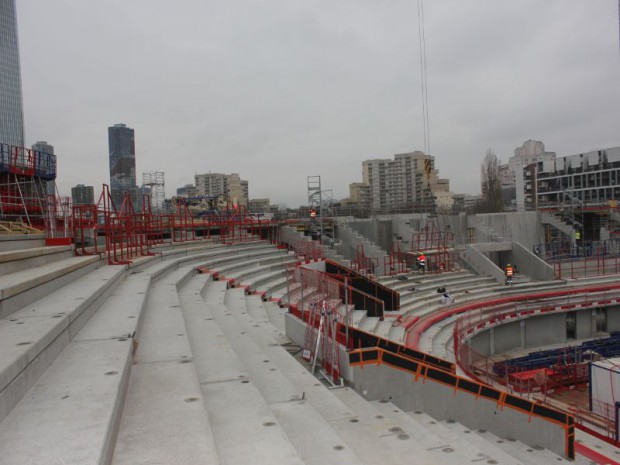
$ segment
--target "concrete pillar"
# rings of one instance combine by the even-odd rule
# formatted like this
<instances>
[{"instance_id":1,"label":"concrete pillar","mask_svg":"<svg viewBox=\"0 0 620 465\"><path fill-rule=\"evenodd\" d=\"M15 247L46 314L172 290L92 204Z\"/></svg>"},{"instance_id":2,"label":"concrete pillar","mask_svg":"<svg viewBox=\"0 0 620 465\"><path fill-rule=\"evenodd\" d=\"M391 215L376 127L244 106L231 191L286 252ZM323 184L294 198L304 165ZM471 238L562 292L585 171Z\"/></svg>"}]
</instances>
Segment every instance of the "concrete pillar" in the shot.
<instances>
[{"instance_id":1,"label":"concrete pillar","mask_svg":"<svg viewBox=\"0 0 620 465\"><path fill-rule=\"evenodd\" d=\"M597 335L597 326L596 309L592 309L591 312L591 337L596 337Z\"/></svg>"},{"instance_id":2,"label":"concrete pillar","mask_svg":"<svg viewBox=\"0 0 620 465\"><path fill-rule=\"evenodd\" d=\"M494 329L492 326L489 331L489 336L490 350L490 354L491 356L495 355L495 350L494 333Z\"/></svg>"},{"instance_id":3,"label":"concrete pillar","mask_svg":"<svg viewBox=\"0 0 620 465\"><path fill-rule=\"evenodd\" d=\"M520 324L520 348L523 349L525 348L526 340L526 321L521 319Z\"/></svg>"}]
</instances>

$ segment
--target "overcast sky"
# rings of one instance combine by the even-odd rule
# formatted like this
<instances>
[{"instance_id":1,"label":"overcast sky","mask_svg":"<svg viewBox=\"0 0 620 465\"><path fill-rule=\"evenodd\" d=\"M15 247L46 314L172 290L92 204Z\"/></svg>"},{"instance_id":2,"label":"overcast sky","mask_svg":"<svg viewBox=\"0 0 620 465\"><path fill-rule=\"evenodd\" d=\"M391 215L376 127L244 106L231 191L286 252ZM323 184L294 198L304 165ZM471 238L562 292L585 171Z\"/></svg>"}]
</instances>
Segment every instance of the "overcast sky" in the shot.
<instances>
[{"instance_id":1,"label":"overcast sky","mask_svg":"<svg viewBox=\"0 0 620 465\"><path fill-rule=\"evenodd\" d=\"M195 173L215 172L236 173L249 181L250 198L269 197L272 202L294 207L307 202L307 176L321 176L323 190L333 189L334 198L348 197L348 184L361 181L361 161L373 158L393 158L393 154L424 149L418 37L417 0L17 0L27 146L41 139L52 143L58 156L58 184L61 195L70 195L70 188L79 183L94 185L98 196L102 183L109 183L107 127L122 122L135 129L138 184L144 171L165 171L167 197L174 194L177 187L193 182ZM617 0L428 0L424 2L431 151L441 177L449 178L453 193L479 193L480 164L488 147L505 162L526 139L541 140L560 156L620 145L620 62Z\"/></svg>"}]
</instances>

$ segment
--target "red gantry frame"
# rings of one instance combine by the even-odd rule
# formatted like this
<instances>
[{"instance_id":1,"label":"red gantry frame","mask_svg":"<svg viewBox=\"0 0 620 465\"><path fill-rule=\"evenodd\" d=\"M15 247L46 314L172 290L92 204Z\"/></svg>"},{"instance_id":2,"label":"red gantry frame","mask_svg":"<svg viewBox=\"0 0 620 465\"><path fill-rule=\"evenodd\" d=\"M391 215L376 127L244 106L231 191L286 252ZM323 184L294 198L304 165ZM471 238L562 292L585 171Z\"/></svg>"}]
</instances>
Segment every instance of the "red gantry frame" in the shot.
<instances>
[{"instance_id":1,"label":"red gantry frame","mask_svg":"<svg viewBox=\"0 0 620 465\"><path fill-rule=\"evenodd\" d=\"M107 254L108 264L128 264L138 257L154 255L154 246L163 244L167 238L172 242L181 242L211 239L213 234L215 239L227 244L257 240L270 240L273 235L271 230L272 226L270 220L258 218L248 213L245 207L228 204L223 211L200 218L194 216L183 199L177 199L175 212L171 214L154 214L151 207L150 196L144 195L142 201L142 211L136 212L130 196L127 192L119 209L112 199L109 186L104 184L97 205L73 205L72 230L76 253L80 255L93 254Z\"/></svg>"}]
</instances>

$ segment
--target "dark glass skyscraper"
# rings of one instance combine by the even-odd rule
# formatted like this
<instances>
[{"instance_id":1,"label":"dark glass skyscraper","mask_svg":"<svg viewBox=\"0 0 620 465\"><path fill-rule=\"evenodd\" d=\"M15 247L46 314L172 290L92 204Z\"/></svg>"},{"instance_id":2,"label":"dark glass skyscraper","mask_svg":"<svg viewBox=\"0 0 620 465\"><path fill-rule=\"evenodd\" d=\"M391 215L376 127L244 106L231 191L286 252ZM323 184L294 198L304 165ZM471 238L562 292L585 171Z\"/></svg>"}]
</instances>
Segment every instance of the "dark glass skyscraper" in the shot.
<instances>
[{"instance_id":1,"label":"dark glass skyscraper","mask_svg":"<svg viewBox=\"0 0 620 465\"><path fill-rule=\"evenodd\" d=\"M122 205L125 192L130 192L132 202L135 209L139 208L138 199L138 189L136 183L136 175L135 152L134 130L128 127L124 124L116 124L108 129L109 154L110 174L110 187L112 198L118 210Z\"/></svg>"},{"instance_id":2,"label":"dark glass skyscraper","mask_svg":"<svg viewBox=\"0 0 620 465\"><path fill-rule=\"evenodd\" d=\"M24 147L22 92L16 15L15 0L0 0L0 143Z\"/></svg>"}]
</instances>

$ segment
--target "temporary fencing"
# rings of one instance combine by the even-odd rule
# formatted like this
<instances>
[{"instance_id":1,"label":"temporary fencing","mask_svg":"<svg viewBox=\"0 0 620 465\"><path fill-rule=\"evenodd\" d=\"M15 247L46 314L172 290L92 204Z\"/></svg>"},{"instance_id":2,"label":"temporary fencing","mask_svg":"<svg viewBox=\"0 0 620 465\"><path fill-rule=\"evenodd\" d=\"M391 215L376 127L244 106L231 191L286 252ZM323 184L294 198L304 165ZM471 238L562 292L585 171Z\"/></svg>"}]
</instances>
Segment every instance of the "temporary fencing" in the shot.
<instances>
[{"instance_id":1,"label":"temporary fencing","mask_svg":"<svg viewBox=\"0 0 620 465\"><path fill-rule=\"evenodd\" d=\"M568 278L572 279L613 274L620 274L620 257L604 255L598 255L581 259L570 259L560 260L553 262L555 278L560 279L564 279Z\"/></svg>"},{"instance_id":2,"label":"temporary fencing","mask_svg":"<svg viewBox=\"0 0 620 465\"><path fill-rule=\"evenodd\" d=\"M384 305L380 299L353 288L348 278L337 278L319 270L292 265L288 269L288 301L289 311L306 323L306 331L303 356L314 366L320 361L325 372L335 384L340 381L340 375L338 331L340 327L344 327L344 334L348 335L348 329L352 322L353 313L356 309L363 310L372 309L373 314L382 318ZM347 342L349 337L345 336L343 343Z\"/></svg>"}]
</instances>

